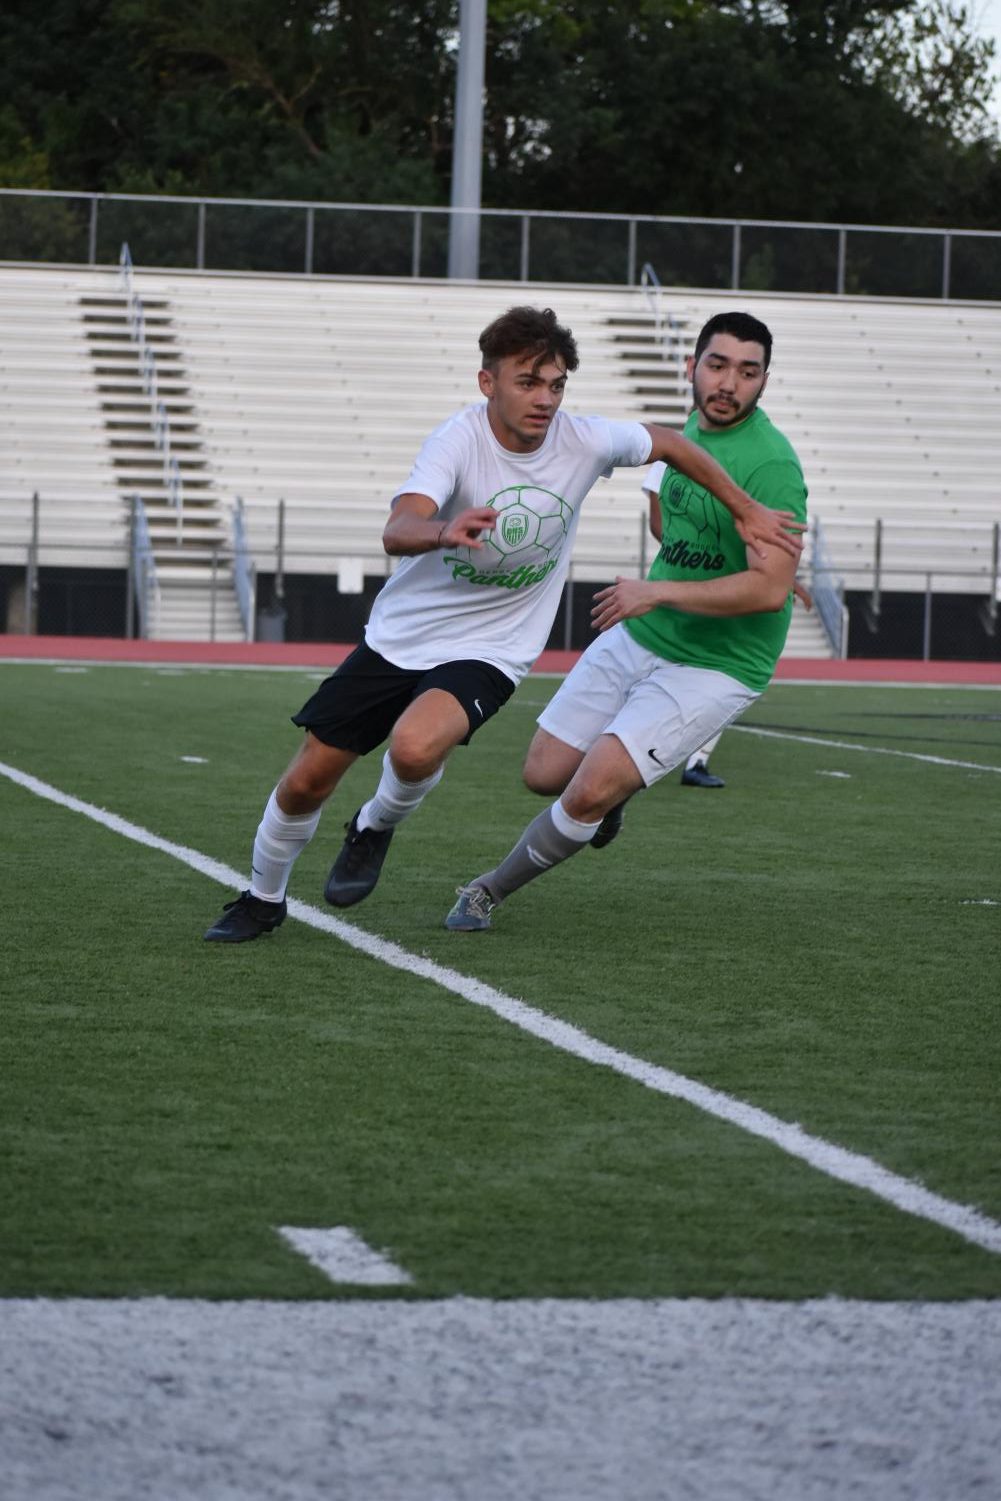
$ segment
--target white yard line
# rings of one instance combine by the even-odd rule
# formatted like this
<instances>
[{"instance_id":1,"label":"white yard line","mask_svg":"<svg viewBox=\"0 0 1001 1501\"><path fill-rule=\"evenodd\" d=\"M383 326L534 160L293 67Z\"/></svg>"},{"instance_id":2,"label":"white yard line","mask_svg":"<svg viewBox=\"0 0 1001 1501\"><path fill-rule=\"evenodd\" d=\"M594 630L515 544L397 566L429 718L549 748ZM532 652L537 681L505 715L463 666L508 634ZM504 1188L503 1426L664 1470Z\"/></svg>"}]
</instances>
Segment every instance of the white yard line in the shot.
<instances>
[{"instance_id":1,"label":"white yard line","mask_svg":"<svg viewBox=\"0 0 1001 1501\"><path fill-rule=\"evenodd\" d=\"M935 765L1001 774L1001 765L989 765L878 746L860 744L789 731L779 731L740 724L728 727L741 732L766 738L777 738L830 748L898 757Z\"/></svg>"},{"instance_id":2,"label":"white yard line","mask_svg":"<svg viewBox=\"0 0 1001 1501\"><path fill-rule=\"evenodd\" d=\"M410 1284L413 1278L389 1258L371 1247L350 1227L336 1226L328 1229L318 1228L279 1227L279 1234L299 1253L336 1283L358 1286L397 1286Z\"/></svg>"},{"instance_id":3,"label":"white yard line","mask_svg":"<svg viewBox=\"0 0 1001 1501\"><path fill-rule=\"evenodd\" d=\"M576 1027L478 981L360 929L293 898L287 903L290 916L330 934L374 959L435 984L491 1012L529 1034L576 1057L614 1071L664 1095L681 1100L769 1142L830 1177L865 1190L909 1214L941 1226L995 1254L1001 1254L1001 1225L974 1208L954 1202L886 1169L872 1159L819 1138L752 1105L682 1075L611 1047ZM241 890L245 881L239 872L191 848L175 844L123 818L63 792L29 774L0 762L0 774L33 794L78 813L139 844L160 851L229 888Z\"/></svg>"}]
</instances>

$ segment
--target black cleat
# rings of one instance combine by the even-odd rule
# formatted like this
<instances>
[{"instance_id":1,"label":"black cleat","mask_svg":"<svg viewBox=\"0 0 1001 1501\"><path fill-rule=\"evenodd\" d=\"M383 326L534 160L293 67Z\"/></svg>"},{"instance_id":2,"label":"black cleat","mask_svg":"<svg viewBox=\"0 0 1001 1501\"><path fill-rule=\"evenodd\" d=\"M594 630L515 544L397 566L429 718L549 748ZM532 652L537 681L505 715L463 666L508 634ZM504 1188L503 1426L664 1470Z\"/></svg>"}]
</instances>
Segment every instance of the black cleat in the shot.
<instances>
[{"instance_id":1,"label":"black cleat","mask_svg":"<svg viewBox=\"0 0 1001 1501\"><path fill-rule=\"evenodd\" d=\"M205 932L204 937L207 941L234 943L249 941L268 934L278 928L287 916L287 904L284 899L279 903L265 901L252 895L248 889L232 902L225 904L223 913L213 926Z\"/></svg>"},{"instance_id":2,"label":"black cleat","mask_svg":"<svg viewBox=\"0 0 1001 1501\"><path fill-rule=\"evenodd\" d=\"M371 893L377 883L394 831L393 827L383 831L357 829L357 812L346 827L346 838L326 883L324 894L327 901L337 907L349 907L361 901Z\"/></svg>"},{"instance_id":3,"label":"black cleat","mask_svg":"<svg viewBox=\"0 0 1001 1501\"><path fill-rule=\"evenodd\" d=\"M625 800L609 810L599 824L598 828L590 841L591 846L597 848L603 848L612 842L618 835L622 828Z\"/></svg>"},{"instance_id":4,"label":"black cleat","mask_svg":"<svg viewBox=\"0 0 1001 1501\"><path fill-rule=\"evenodd\" d=\"M725 786L725 781L709 771L705 763L699 762L693 766L684 770L681 777L681 785L709 788L721 788Z\"/></svg>"}]
</instances>

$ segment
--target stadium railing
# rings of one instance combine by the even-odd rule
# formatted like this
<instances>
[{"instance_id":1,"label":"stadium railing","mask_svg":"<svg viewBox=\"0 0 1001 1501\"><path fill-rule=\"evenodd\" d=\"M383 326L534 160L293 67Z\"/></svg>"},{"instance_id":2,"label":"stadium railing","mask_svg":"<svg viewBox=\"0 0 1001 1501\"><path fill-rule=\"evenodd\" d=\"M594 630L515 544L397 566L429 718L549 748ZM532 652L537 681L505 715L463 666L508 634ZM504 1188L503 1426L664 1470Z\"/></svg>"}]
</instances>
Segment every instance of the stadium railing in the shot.
<instances>
[{"instance_id":1,"label":"stadium railing","mask_svg":"<svg viewBox=\"0 0 1001 1501\"><path fill-rule=\"evenodd\" d=\"M112 263L124 239L145 266L325 275L445 277L452 215L476 215L480 224L480 279L638 284L643 264L655 266L663 284L725 289L979 300L1001 299L1001 231L828 223L387 204L100 193L7 188L0 191L0 260L92 265Z\"/></svg>"}]
</instances>

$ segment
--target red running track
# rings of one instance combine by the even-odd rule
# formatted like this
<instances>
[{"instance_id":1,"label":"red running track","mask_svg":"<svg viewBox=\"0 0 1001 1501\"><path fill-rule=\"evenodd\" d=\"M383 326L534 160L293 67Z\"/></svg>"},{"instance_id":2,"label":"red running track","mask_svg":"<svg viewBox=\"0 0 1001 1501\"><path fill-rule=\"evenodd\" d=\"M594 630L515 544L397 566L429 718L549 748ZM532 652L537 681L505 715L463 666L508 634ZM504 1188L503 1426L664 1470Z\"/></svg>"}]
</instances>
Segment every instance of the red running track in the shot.
<instances>
[{"instance_id":1,"label":"red running track","mask_svg":"<svg viewBox=\"0 0 1001 1501\"><path fill-rule=\"evenodd\" d=\"M333 669L348 655L353 645L325 643L217 643L133 640L102 638L0 634L0 660L35 660L97 663L120 662ZM870 659L833 660L792 658L779 660L775 681L879 682L1001 686L1001 662ZM563 673L576 661L579 652L546 651L539 658L533 671Z\"/></svg>"}]
</instances>

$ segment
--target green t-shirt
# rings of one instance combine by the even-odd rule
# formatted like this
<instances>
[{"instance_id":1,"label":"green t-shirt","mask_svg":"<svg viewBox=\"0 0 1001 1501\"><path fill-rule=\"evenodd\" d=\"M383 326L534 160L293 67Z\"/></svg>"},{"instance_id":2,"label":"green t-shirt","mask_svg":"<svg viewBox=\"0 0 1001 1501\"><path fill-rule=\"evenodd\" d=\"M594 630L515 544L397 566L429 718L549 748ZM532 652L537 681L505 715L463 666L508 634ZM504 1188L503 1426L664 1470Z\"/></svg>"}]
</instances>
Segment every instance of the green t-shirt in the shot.
<instances>
[{"instance_id":1,"label":"green t-shirt","mask_svg":"<svg viewBox=\"0 0 1001 1501\"><path fill-rule=\"evenodd\" d=\"M673 662L721 671L760 693L770 680L787 635L793 600L791 592L782 611L725 617L708 617L661 606L624 624L641 646ZM728 510L714 496L669 466L661 484L662 543L648 575L652 581L704 581L747 569L747 554ZM798 520L805 521L807 492L799 459L790 444L759 407L744 422L733 428L700 430L695 411L688 419L683 434L707 450L750 495L770 508L791 511Z\"/></svg>"}]
</instances>

